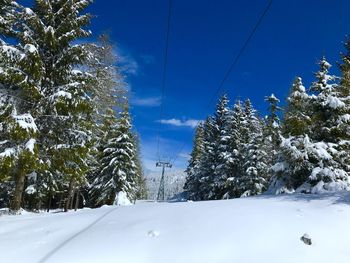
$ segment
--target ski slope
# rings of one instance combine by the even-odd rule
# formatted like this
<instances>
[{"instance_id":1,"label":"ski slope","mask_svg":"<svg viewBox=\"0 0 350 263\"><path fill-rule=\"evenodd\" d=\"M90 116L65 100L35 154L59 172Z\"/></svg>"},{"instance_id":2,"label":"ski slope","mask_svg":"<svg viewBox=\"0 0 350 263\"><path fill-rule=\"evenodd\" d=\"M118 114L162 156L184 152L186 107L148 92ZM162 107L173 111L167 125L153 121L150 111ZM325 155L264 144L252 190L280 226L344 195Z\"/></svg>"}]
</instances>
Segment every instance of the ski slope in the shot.
<instances>
[{"instance_id":1,"label":"ski slope","mask_svg":"<svg viewBox=\"0 0 350 263\"><path fill-rule=\"evenodd\" d=\"M350 263L350 195L346 193L333 195L302 195L264 196L218 201L171 203L140 202L133 206L117 207L108 206L97 209L83 209L76 212L32 214L28 213L18 216L0 216L0 262L9 263L55 262L112 263L219 263L288 262L292 263L309 262L327 262ZM312 238L312 245L306 245L299 238L306 233Z\"/></svg>"}]
</instances>

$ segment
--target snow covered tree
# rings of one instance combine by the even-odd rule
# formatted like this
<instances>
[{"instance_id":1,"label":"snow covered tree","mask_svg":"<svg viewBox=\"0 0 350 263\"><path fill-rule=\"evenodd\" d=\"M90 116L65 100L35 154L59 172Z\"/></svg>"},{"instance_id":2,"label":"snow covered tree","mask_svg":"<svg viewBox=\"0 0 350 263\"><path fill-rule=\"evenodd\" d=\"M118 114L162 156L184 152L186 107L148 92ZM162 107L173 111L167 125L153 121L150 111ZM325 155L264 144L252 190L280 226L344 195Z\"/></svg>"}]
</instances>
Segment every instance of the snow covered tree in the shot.
<instances>
[{"instance_id":1,"label":"snow covered tree","mask_svg":"<svg viewBox=\"0 0 350 263\"><path fill-rule=\"evenodd\" d=\"M186 170L187 175L185 184L184 189L187 193L187 198L190 200L199 200L198 194L200 185L200 173L199 169L200 161L202 157L203 153L203 147L204 125L201 123L199 123L198 127L197 125L192 151L190 155L189 163Z\"/></svg>"},{"instance_id":2,"label":"snow covered tree","mask_svg":"<svg viewBox=\"0 0 350 263\"><path fill-rule=\"evenodd\" d=\"M296 77L293 83L289 97L287 99L287 103L288 103L284 117L283 127L282 132L284 136L297 136L305 134L310 134L311 130L310 129L311 122L310 113L310 98L306 91L305 87L303 85L301 77Z\"/></svg>"},{"instance_id":3,"label":"snow covered tree","mask_svg":"<svg viewBox=\"0 0 350 263\"><path fill-rule=\"evenodd\" d=\"M2 18L0 21L0 29L1 35L3 38L7 38L16 36L16 25L18 25L20 14L19 10L20 6L16 1L10 0L1 0L0 3L0 17Z\"/></svg>"},{"instance_id":4,"label":"snow covered tree","mask_svg":"<svg viewBox=\"0 0 350 263\"><path fill-rule=\"evenodd\" d=\"M139 136L136 135L138 134L133 134L133 143L135 150L134 158L134 162L136 166L135 185L135 191L134 198L137 200L143 199L147 199L148 197L148 191L146 183L146 179L144 175L143 167L141 159L141 155L140 142Z\"/></svg>"},{"instance_id":5,"label":"snow covered tree","mask_svg":"<svg viewBox=\"0 0 350 263\"><path fill-rule=\"evenodd\" d=\"M93 86L92 97L92 102L95 106L95 109L92 115L93 123L91 134L92 147L88 155L87 162L89 167L89 171L87 176L90 183L94 181L98 169L100 164L101 151L106 142L104 141L105 137L113 122L114 112L110 109L113 109L117 111L121 109L125 103L125 96L126 90L123 78L117 66L118 58L115 54L113 44L111 43L107 34L103 34L98 37L98 41L95 43L89 43L84 46L91 54L85 62L89 72L96 80ZM85 191L87 200L93 204L96 204L96 197L90 195L89 187L86 187Z\"/></svg>"},{"instance_id":6,"label":"snow covered tree","mask_svg":"<svg viewBox=\"0 0 350 263\"><path fill-rule=\"evenodd\" d=\"M11 195L10 209L15 213L21 208L22 200L22 195L25 183L26 175L35 170L37 161L38 160L37 151L35 145L36 142L35 137L37 130L34 120L30 114L23 114L19 115L13 106L10 105L0 108L0 128L2 140L0 144L0 172L2 176L2 180L6 179L14 181L14 189Z\"/></svg>"},{"instance_id":7,"label":"snow covered tree","mask_svg":"<svg viewBox=\"0 0 350 263\"><path fill-rule=\"evenodd\" d=\"M215 136L212 141L213 151L213 158L214 162L213 165L214 169L212 187L212 198L217 199L222 199L226 191L226 187L225 189L227 179L230 177L231 173L232 156L232 152L230 148L231 142L231 137L230 135L232 119L232 113L229 108L227 95L223 95L220 99L217 106L216 111L214 118L215 121L214 126Z\"/></svg>"},{"instance_id":8,"label":"snow covered tree","mask_svg":"<svg viewBox=\"0 0 350 263\"><path fill-rule=\"evenodd\" d=\"M203 150L203 154L200 155L198 166L198 171L199 182L198 191L196 195L196 200L204 200L209 199L213 195L212 191L212 187L213 177L215 165L215 147L216 149L215 140L217 137L215 126L215 121L213 116L208 116L203 125L203 139L202 144ZM195 169L194 172L197 172Z\"/></svg>"},{"instance_id":9,"label":"snow covered tree","mask_svg":"<svg viewBox=\"0 0 350 263\"><path fill-rule=\"evenodd\" d=\"M263 135L263 124L257 115L249 99L245 101L245 102L244 112L245 114L245 119L242 123L243 127L242 142L243 142L242 157L242 170L236 181L237 186L236 187L240 196L247 196L259 194L267 189L268 175L267 154L264 150L263 145L264 136Z\"/></svg>"},{"instance_id":10,"label":"snow covered tree","mask_svg":"<svg viewBox=\"0 0 350 263\"><path fill-rule=\"evenodd\" d=\"M350 177L350 115L350 40L349 38L345 45L347 53L342 55L342 64L340 64L341 74L340 84L339 89L339 93L341 100L344 104L344 106L340 113L338 117L337 124L339 132L339 147L338 160L342 163L344 168L347 172Z\"/></svg>"},{"instance_id":11,"label":"snow covered tree","mask_svg":"<svg viewBox=\"0 0 350 263\"><path fill-rule=\"evenodd\" d=\"M35 145L37 133L37 128L33 118L29 109L34 102L37 94L36 85L28 80L28 75L35 75L37 68L37 56L31 45L21 45L17 43L21 33L18 27L22 24L23 8L14 1L2 1L0 4L0 12L2 16L0 23L0 32L1 36L0 43L0 81L1 85L0 89L1 133L0 138L1 142L1 154L0 163L2 174L8 180L1 186L5 186L5 191L10 194L11 200L8 205L12 211L17 212L20 208L22 204L22 196L25 185L25 181L27 174L35 169L37 161L37 154ZM29 98L34 98L31 102ZM12 189L7 186L12 185Z\"/></svg>"},{"instance_id":12,"label":"snow covered tree","mask_svg":"<svg viewBox=\"0 0 350 263\"><path fill-rule=\"evenodd\" d=\"M87 59L86 64L89 69L89 73L95 77L96 81L93 86L93 102L96 106L96 122L100 122L99 116L103 115L105 111L113 107L117 107L118 109L122 109L124 105L126 92L125 83L118 66L117 66L120 60L114 50L115 48L108 34L103 34L98 37L98 41L95 44L89 43L84 46L91 54Z\"/></svg>"},{"instance_id":13,"label":"snow covered tree","mask_svg":"<svg viewBox=\"0 0 350 263\"><path fill-rule=\"evenodd\" d=\"M242 136L244 132L250 132L245 130L244 123L245 125L245 115L244 108L241 101L239 100L233 105L233 109L231 112L232 116L230 119L229 131L228 133L230 137L229 140L229 151L231 152L230 167L229 169L230 173L225 183L225 193L222 198L234 198L240 196L237 185L238 178L242 175L243 167L243 153L244 145L243 136Z\"/></svg>"},{"instance_id":14,"label":"snow covered tree","mask_svg":"<svg viewBox=\"0 0 350 263\"><path fill-rule=\"evenodd\" d=\"M271 184L271 191L278 193L289 192L294 190L305 182L312 169L312 164L309 162L306 148L310 143L309 135L311 131L311 125L310 98L306 91L301 78L297 77L294 81L289 95L287 99L287 103L282 130L281 142L278 149L279 150L276 162L272 168L273 176Z\"/></svg>"},{"instance_id":15,"label":"snow covered tree","mask_svg":"<svg viewBox=\"0 0 350 263\"><path fill-rule=\"evenodd\" d=\"M130 200L134 200L135 196L135 188L137 173L137 167L135 163L135 147L131 130L130 119L127 106L123 111L114 122L115 122L106 134L106 145L103 146L103 155L101 159L101 166L97 173L92 186L92 193L99 198L97 198L97 205L106 204L110 205L114 203L117 193L121 192L125 192ZM110 118L113 119L113 113L110 111Z\"/></svg>"},{"instance_id":16,"label":"snow covered tree","mask_svg":"<svg viewBox=\"0 0 350 263\"><path fill-rule=\"evenodd\" d=\"M312 84L310 90L314 93L310 96L307 95L301 83L301 79L297 79L294 83L290 97L288 99L289 104L285 118L284 137L281 144L280 151L281 158L277 164L273 167L279 179L273 182L274 192L290 192L294 191L318 193L319 192L349 189L349 180L346 162L344 162L344 133L340 132L345 125L342 121L346 108L344 98L341 94L339 85L335 81L336 77L329 75L328 71L331 65L323 58L320 62L320 69L316 74L316 81Z\"/></svg>"},{"instance_id":17,"label":"snow covered tree","mask_svg":"<svg viewBox=\"0 0 350 263\"><path fill-rule=\"evenodd\" d=\"M316 74L317 80L312 84L311 89L314 94L311 100L311 104L313 108L312 123L312 138L319 147L317 154L319 158L313 161L317 163L310 176L309 181L312 187L312 191L319 191L341 189L350 189L349 173L349 162L346 158L346 150L344 153L344 143L346 144L349 137L348 129L348 122L344 116L349 110L348 106L349 98L344 92L342 86L335 82L336 77L329 74L330 65L324 57L319 63L320 69Z\"/></svg>"},{"instance_id":18,"label":"snow covered tree","mask_svg":"<svg viewBox=\"0 0 350 263\"><path fill-rule=\"evenodd\" d=\"M90 14L81 14L91 1L82 1L74 0L70 1L36 0L33 10L26 8L24 14L22 28L23 32L20 36L20 43L30 51L33 57L30 66L33 72L28 75L27 83L32 83L38 94L30 99L37 98L30 110L35 118L40 132L38 138L40 145L40 157L45 169L37 172L39 177L51 178L47 181L60 186L61 190L68 189L66 210L69 206L75 185L84 184L84 176L88 169L85 161L90 145L91 113L93 109L91 101L92 89L95 79L83 70L78 70L85 62L90 53L83 44L72 44L76 40L90 35L90 31L83 29L89 24Z\"/></svg>"},{"instance_id":19,"label":"snow covered tree","mask_svg":"<svg viewBox=\"0 0 350 263\"><path fill-rule=\"evenodd\" d=\"M270 164L271 164L275 161L277 152L277 148L281 141L280 139L281 129L281 122L278 113L283 109L278 105L280 101L274 94L270 94L272 95L265 97L265 101L269 104L269 114L266 119L265 122L264 130L265 144L265 151L270 152L271 157L270 160L271 160Z\"/></svg>"}]
</instances>

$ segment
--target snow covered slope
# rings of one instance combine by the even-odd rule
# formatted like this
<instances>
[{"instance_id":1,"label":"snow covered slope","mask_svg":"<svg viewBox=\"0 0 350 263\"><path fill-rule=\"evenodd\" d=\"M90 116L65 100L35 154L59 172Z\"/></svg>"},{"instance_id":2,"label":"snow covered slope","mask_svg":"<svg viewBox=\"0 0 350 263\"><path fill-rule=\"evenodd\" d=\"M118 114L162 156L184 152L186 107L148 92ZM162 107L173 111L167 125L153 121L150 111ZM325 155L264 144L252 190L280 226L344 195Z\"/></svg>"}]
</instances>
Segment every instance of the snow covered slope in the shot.
<instances>
[{"instance_id":1,"label":"snow covered slope","mask_svg":"<svg viewBox=\"0 0 350 263\"><path fill-rule=\"evenodd\" d=\"M185 183L186 177L186 173L182 170L168 169L165 174L165 198L170 199L179 194L183 192L183 187ZM161 176L161 169L158 171L146 171L146 183L148 191L148 200L156 200L157 198Z\"/></svg>"},{"instance_id":2,"label":"snow covered slope","mask_svg":"<svg viewBox=\"0 0 350 263\"><path fill-rule=\"evenodd\" d=\"M113 263L223 263L285 262L294 263L308 262L313 263L331 262L350 263L350 194L344 194L315 196L311 195L265 196L219 201L172 203L141 202L133 206L121 207L104 207L97 209L84 209L76 212L49 214L27 214L20 216L0 216L0 261L6 263L56 262ZM300 239L305 232L311 237L312 245L306 245Z\"/></svg>"}]
</instances>

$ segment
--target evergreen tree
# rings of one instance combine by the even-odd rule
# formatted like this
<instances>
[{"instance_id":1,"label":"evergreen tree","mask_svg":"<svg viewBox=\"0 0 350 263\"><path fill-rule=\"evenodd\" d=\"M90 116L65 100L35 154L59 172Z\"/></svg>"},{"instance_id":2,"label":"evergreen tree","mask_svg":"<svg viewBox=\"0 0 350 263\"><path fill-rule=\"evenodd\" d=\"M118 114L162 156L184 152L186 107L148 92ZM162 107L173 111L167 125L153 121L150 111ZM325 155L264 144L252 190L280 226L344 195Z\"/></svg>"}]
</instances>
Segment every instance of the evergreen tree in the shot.
<instances>
[{"instance_id":1,"label":"evergreen tree","mask_svg":"<svg viewBox=\"0 0 350 263\"><path fill-rule=\"evenodd\" d=\"M231 154L230 158L229 167L229 175L225 182L225 188L223 198L233 198L239 196L237 186L237 178L241 175L242 167L242 158L243 146L242 137L244 118L244 112L243 107L241 101L237 101L233 106L233 109L230 111L231 115L229 119L229 125L227 125L227 132L229 136L229 150Z\"/></svg>"},{"instance_id":2,"label":"evergreen tree","mask_svg":"<svg viewBox=\"0 0 350 263\"><path fill-rule=\"evenodd\" d=\"M106 144L103 148L103 156L101 160L101 166L92 185L92 191L97 197L97 205L104 204L114 204L117 192L125 192L131 201L135 199L135 187L137 175L137 167L135 163L135 146L133 140L133 136L131 132L131 128L130 119L127 106L115 121L115 125L111 126L106 135ZM114 118L113 112L110 112L110 119Z\"/></svg>"},{"instance_id":3,"label":"evergreen tree","mask_svg":"<svg viewBox=\"0 0 350 263\"><path fill-rule=\"evenodd\" d=\"M306 134L310 134L311 130L310 129L311 122L310 113L310 108L309 104L311 99L307 93L305 88L300 77L296 77L293 83L289 97L287 99L287 103L288 103L284 117L284 121L283 125L282 132L284 136L297 136Z\"/></svg>"},{"instance_id":4,"label":"evergreen tree","mask_svg":"<svg viewBox=\"0 0 350 263\"><path fill-rule=\"evenodd\" d=\"M139 137L135 134L133 134L133 144L135 149L134 162L136 166L135 187L135 197L133 197L137 200L143 199L147 199L148 195L148 192L146 184L146 179L144 175L143 167L141 159L141 155L140 142Z\"/></svg>"},{"instance_id":5,"label":"evergreen tree","mask_svg":"<svg viewBox=\"0 0 350 263\"><path fill-rule=\"evenodd\" d=\"M312 138L315 142L315 152L316 158L313 162L317 162L309 178L309 182L312 187L311 191L319 191L339 189L350 189L350 184L348 170L349 161L346 160L346 152L344 152L344 143L349 137L347 120L344 121L344 115L349 111L348 104L349 99L346 95L345 89L342 86L335 82L337 78L329 74L330 65L324 57L319 63L320 69L316 74L317 80L312 84L311 89L315 95L312 97L311 104L313 109L312 122Z\"/></svg>"},{"instance_id":6,"label":"evergreen tree","mask_svg":"<svg viewBox=\"0 0 350 263\"><path fill-rule=\"evenodd\" d=\"M281 159L274 167L274 171L280 175L280 181L275 181L273 186L279 188L276 192L287 192L296 190L303 192L311 192L315 193L325 191L329 191L344 189L348 189L349 185L347 167L340 156L344 156L342 151L344 138L340 131L342 126L344 127L341 122L343 114L346 110L344 99L341 94L339 85L335 81L336 78L328 73L330 65L324 58L320 62L320 69L316 74L316 81L311 85L312 96L308 96L302 87L300 78L295 81L290 97L288 98L289 104L285 119L284 136L280 148Z\"/></svg>"},{"instance_id":7,"label":"evergreen tree","mask_svg":"<svg viewBox=\"0 0 350 263\"><path fill-rule=\"evenodd\" d=\"M199 185L197 195L198 200L205 200L210 199L213 195L212 189L213 177L215 166L215 151L216 147L214 139L218 137L217 136L215 126L215 121L213 116L209 116L205 121L203 125L203 152L200 156L198 167Z\"/></svg>"},{"instance_id":8,"label":"evergreen tree","mask_svg":"<svg viewBox=\"0 0 350 263\"><path fill-rule=\"evenodd\" d=\"M262 146L264 138L263 133L263 126L262 122L258 117L249 99L245 101L244 114L245 112L245 119L242 123L244 131L242 137L243 144L242 155L242 165L241 163L242 170L236 181L237 186L237 190L240 196L247 196L259 194L266 190L268 179L267 169L268 171L267 158L267 154Z\"/></svg>"},{"instance_id":9,"label":"evergreen tree","mask_svg":"<svg viewBox=\"0 0 350 263\"><path fill-rule=\"evenodd\" d=\"M199 168L200 162L203 154L203 147L204 125L201 123L199 123L198 127L197 125L192 151L190 155L189 163L186 170L187 175L185 184L184 189L187 193L187 198L190 200L200 200L200 197L198 196L200 184L200 172Z\"/></svg>"},{"instance_id":10,"label":"evergreen tree","mask_svg":"<svg viewBox=\"0 0 350 263\"><path fill-rule=\"evenodd\" d=\"M269 96L265 97L265 101L269 104L269 114L265 121L265 125L263 129L264 135L264 143L265 151L270 153L270 160L269 165L271 166L276 161L277 155L277 151L278 147L281 142L281 137L280 139L281 131L281 122L278 113L283 109L278 105L280 101L273 93Z\"/></svg>"},{"instance_id":11,"label":"evergreen tree","mask_svg":"<svg viewBox=\"0 0 350 263\"><path fill-rule=\"evenodd\" d=\"M38 93L34 105L29 109L35 117L40 131L38 139L41 145L40 150L40 155L43 165L43 169L37 172L39 177L49 178L45 181L51 184L43 184L43 188L58 184L60 189L67 191L66 211L70 206L75 185L85 184L85 175L88 169L86 162L86 157L89 151L91 135L91 114L93 109L91 101L92 89L95 79L78 67L84 64L90 53L83 44L71 44L76 40L90 35L90 31L83 29L89 24L90 14L81 14L91 1L71 0L73 1L36 0L33 11L27 8L24 16L23 33L20 37L20 43L29 49L36 56L32 59L31 67L35 66L33 73L29 75L28 82L40 84L34 87Z\"/></svg>"},{"instance_id":12,"label":"evergreen tree","mask_svg":"<svg viewBox=\"0 0 350 263\"><path fill-rule=\"evenodd\" d=\"M21 208L22 196L25 184L26 175L35 170L37 159L37 152L35 144L36 142L35 137L37 130L34 120L30 114L18 114L15 108L10 105L2 108L0 112L0 124L1 136L3 140L0 145L0 172L2 176L1 180L12 180L14 183L14 187L10 204L11 210L15 213Z\"/></svg>"},{"instance_id":13,"label":"evergreen tree","mask_svg":"<svg viewBox=\"0 0 350 263\"><path fill-rule=\"evenodd\" d=\"M93 124L91 133L92 141L92 147L90 153L89 151L87 162L89 167L89 171L87 176L90 183L94 181L99 168L102 155L103 147L106 143L105 139L108 131L115 123L114 112L112 109L119 111L125 103L125 91L123 79L117 67L118 59L115 54L113 44L111 43L107 34L99 36L97 43L91 44L93 43L86 44L85 47L91 54L86 61L86 65L90 74L96 78L96 81L93 87L93 92L92 102L95 106L95 110L93 113ZM90 186L86 188L86 197L89 202L94 205L96 204L96 196L91 196Z\"/></svg>"},{"instance_id":14,"label":"evergreen tree","mask_svg":"<svg viewBox=\"0 0 350 263\"><path fill-rule=\"evenodd\" d=\"M307 151L305 147L310 144L310 140L309 135L311 131L311 119L310 98L306 91L301 78L297 77L294 81L289 95L287 99L287 103L282 130L282 140L279 146L278 158L272 168L273 178L271 185L275 192L279 193L292 191L301 185L305 182L312 169L312 165L307 158Z\"/></svg>"},{"instance_id":15,"label":"evergreen tree","mask_svg":"<svg viewBox=\"0 0 350 263\"><path fill-rule=\"evenodd\" d=\"M37 85L29 80L29 76L33 75L35 79L35 71L38 70L37 57L37 52L30 44L22 45L18 44L18 39L21 33L18 28L22 22L22 17L26 9L24 9L14 1L1 1L0 11L3 16L0 22L0 66L1 98L0 103L1 119L0 123L1 127L1 133L0 138L2 151L0 159L0 164L2 172L2 176L7 178L7 182L2 185L5 192L10 193L11 201L7 200L5 201L12 211L16 212L21 208L22 196L25 185L26 174L34 169L37 158L35 143L35 138L37 134L37 127L29 109L34 102L37 94ZM13 185L12 189L7 186ZM35 99L30 101L29 98Z\"/></svg>"},{"instance_id":16,"label":"evergreen tree","mask_svg":"<svg viewBox=\"0 0 350 263\"><path fill-rule=\"evenodd\" d=\"M232 114L228 106L229 101L228 100L227 95L223 95L220 99L217 106L216 111L214 118L215 122L213 128L214 128L215 136L212 142L213 152L213 159L214 163L212 163L214 170L213 174L212 191L210 198L218 199L222 199L225 193L225 187L227 179L230 177L231 173L232 156L232 152L230 149L231 139L230 134L232 119Z\"/></svg>"}]
</instances>

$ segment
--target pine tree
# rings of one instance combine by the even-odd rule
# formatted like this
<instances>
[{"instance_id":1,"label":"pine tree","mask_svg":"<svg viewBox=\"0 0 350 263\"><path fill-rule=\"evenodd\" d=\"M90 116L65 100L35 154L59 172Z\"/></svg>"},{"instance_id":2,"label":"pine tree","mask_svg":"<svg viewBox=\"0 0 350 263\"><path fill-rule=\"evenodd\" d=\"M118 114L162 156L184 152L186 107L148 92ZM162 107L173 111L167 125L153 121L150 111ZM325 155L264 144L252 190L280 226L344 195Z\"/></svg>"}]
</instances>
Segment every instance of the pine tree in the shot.
<instances>
[{"instance_id":1,"label":"pine tree","mask_svg":"<svg viewBox=\"0 0 350 263\"><path fill-rule=\"evenodd\" d=\"M36 52L31 45L21 45L17 43L21 33L18 28L22 21L23 8L14 1L2 1L0 7L0 11L3 16L0 22L0 33L2 37L0 41L0 66L1 98L0 102L1 120L1 149L0 164L2 172L2 176L7 178L7 182L2 185L7 193L11 195L11 201L7 204L13 212L17 212L20 208L22 204L22 196L25 185L25 179L27 174L35 169L37 161L37 149L35 145L37 133L37 127L29 109L34 101L28 101L27 98L34 98L37 94L36 85L28 80L28 75L33 75L37 69L37 56Z\"/></svg>"},{"instance_id":2,"label":"pine tree","mask_svg":"<svg viewBox=\"0 0 350 263\"><path fill-rule=\"evenodd\" d=\"M244 114L245 112L245 121L241 122L244 127L243 139L242 166L242 170L236 181L238 193L242 196L247 196L260 194L267 189L268 175L267 154L262 146L264 138L263 133L263 126L262 122L258 117L249 99L245 101Z\"/></svg>"},{"instance_id":3,"label":"pine tree","mask_svg":"<svg viewBox=\"0 0 350 263\"><path fill-rule=\"evenodd\" d=\"M210 198L218 199L222 199L225 193L225 187L227 179L229 178L231 173L232 153L230 149L230 145L231 141L230 132L232 120L232 115L230 110L228 106L229 101L228 100L227 95L223 95L220 99L216 108L214 128L216 138L215 136L213 139L213 157L214 163L212 164L214 169L213 176L212 189L212 193Z\"/></svg>"},{"instance_id":4,"label":"pine tree","mask_svg":"<svg viewBox=\"0 0 350 263\"><path fill-rule=\"evenodd\" d=\"M300 77L296 77L293 83L289 97L287 99L288 105L286 109L286 112L284 116L284 120L282 132L284 136L297 136L305 134L310 134L311 130L310 129L311 122L310 113L310 108L309 104L311 99L307 93L305 88Z\"/></svg>"},{"instance_id":5,"label":"pine tree","mask_svg":"<svg viewBox=\"0 0 350 263\"><path fill-rule=\"evenodd\" d=\"M18 24L20 16L20 10L18 10L22 7L15 1L11 0L1 0L0 3L0 17L2 18L0 21L0 28L1 36L5 38L14 37L16 37L16 27ZM1 43L5 40L1 39Z\"/></svg>"},{"instance_id":6,"label":"pine tree","mask_svg":"<svg viewBox=\"0 0 350 263\"><path fill-rule=\"evenodd\" d=\"M200 172L199 167L202 156L204 154L203 147L204 125L201 123L197 126L192 151L190 155L189 163L186 170L187 175L185 184L184 189L187 193L187 198L190 200L200 200L200 197L198 196L200 184Z\"/></svg>"},{"instance_id":7,"label":"pine tree","mask_svg":"<svg viewBox=\"0 0 350 263\"><path fill-rule=\"evenodd\" d=\"M345 105L343 109L340 112L338 118L337 123L339 134L339 144L337 157L338 161L342 164L344 169L350 177L350 131L349 127L350 123L350 42L349 38L345 45L347 53L342 55L342 64L340 64L341 74L340 84L339 89L339 93L341 100Z\"/></svg>"},{"instance_id":8,"label":"pine tree","mask_svg":"<svg viewBox=\"0 0 350 263\"><path fill-rule=\"evenodd\" d=\"M349 188L349 184L346 164L342 161L343 151L343 139L340 127L344 127L340 121L346 108L344 100L341 94L339 85L335 82L336 78L328 73L329 69L331 65L323 58L320 62L320 69L316 74L316 80L309 89L313 92L312 96L308 96L305 92L301 83L301 79L297 79L294 83L290 97L288 98L289 104L285 118L284 135L280 150L281 160L273 167L278 176L276 177L282 180L274 182L274 187L277 187L277 192L288 192L296 190L302 192L310 192L315 193L326 191L340 190Z\"/></svg>"},{"instance_id":9,"label":"pine tree","mask_svg":"<svg viewBox=\"0 0 350 263\"><path fill-rule=\"evenodd\" d=\"M38 139L41 145L40 150L40 155L43 165L43 169L37 172L39 177L49 178L51 185L58 184L61 190L67 189L66 211L71 205L71 201L75 185L85 184L85 175L88 169L86 162L86 157L89 151L91 135L91 114L93 109L91 99L94 95L92 89L95 79L78 67L84 64L90 53L82 44L71 44L76 40L90 35L90 31L82 29L89 24L90 14L81 14L91 1L52 1L36 0L33 11L27 8L24 16L23 33L20 37L20 43L30 51L33 57L29 66L33 69L26 82L33 84L26 89L31 88L35 96L30 97L36 99L30 110L36 119L40 133Z\"/></svg>"},{"instance_id":10,"label":"pine tree","mask_svg":"<svg viewBox=\"0 0 350 263\"><path fill-rule=\"evenodd\" d=\"M203 152L200 156L198 167L198 171L199 183L197 195L197 200L205 200L210 199L213 195L212 187L214 170L215 166L215 149L216 151L215 139L217 136L215 126L215 121L213 116L208 116L203 125Z\"/></svg>"},{"instance_id":11,"label":"pine tree","mask_svg":"<svg viewBox=\"0 0 350 263\"><path fill-rule=\"evenodd\" d=\"M266 119L265 124L264 131L265 143L264 141L265 147L265 151L270 152L270 165L275 162L277 153L277 149L279 145L281 142L280 133L281 135L281 122L278 113L283 109L277 105L281 102L280 101L274 94L270 94L272 95L265 97L265 101L270 104L269 105L269 114Z\"/></svg>"},{"instance_id":12,"label":"pine tree","mask_svg":"<svg viewBox=\"0 0 350 263\"><path fill-rule=\"evenodd\" d=\"M146 199L147 199L148 195L148 192L146 184L146 179L144 175L143 167L141 159L140 139L139 138L136 134L133 134L133 143L135 150L134 158L134 162L136 166L136 173L134 181L135 181L135 192L134 196L135 200Z\"/></svg>"},{"instance_id":13,"label":"pine tree","mask_svg":"<svg viewBox=\"0 0 350 263\"><path fill-rule=\"evenodd\" d=\"M10 105L1 109L0 114L1 131L3 140L0 145L0 172L3 177L2 180L6 179L13 180L14 184L14 189L12 193L11 192L12 198L10 205L10 209L15 213L21 208L22 195L24 188L26 175L35 170L37 159L37 150L35 144L36 142L35 137L37 130L34 120L30 114L18 114L15 108Z\"/></svg>"},{"instance_id":14,"label":"pine tree","mask_svg":"<svg viewBox=\"0 0 350 263\"><path fill-rule=\"evenodd\" d=\"M108 131L114 123L115 119L114 117L115 113L112 109L119 111L125 103L124 95L126 91L124 85L123 79L117 67L118 59L113 50L114 48L113 44L111 43L107 34L99 36L97 43L90 43L85 45L85 48L91 53L86 62L86 66L90 75L97 79L93 87L93 92L92 102L95 106L95 110L92 117L93 123L91 134L92 147L88 155L87 161L89 168L89 172L87 176L90 183L94 182L100 163L100 159L102 155L103 147L106 143L105 138ZM96 196L92 196L89 187L86 188L86 198L91 205L96 205ZM142 171L140 163L140 172Z\"/></svg>"},{"instance_id":15,"label":"pine tree","mask_svg":"<svg viewBox=\"0 0 350 263\"><path fill-rule=\"evenodd\" d=\"M347 106L349 99L344 93L344 89L336 81L336 77L329 74L330 65L324 57L319 63L320 69L316 74L316 81L312 84L311 89L315 95L312 97L311 104L313 109L312 122L312 138L315 142L314 159L313 163L317 162L309 178L309 181L312 187L311 191L319 191L339 189L350 189L350 184L348 170L348 162L343 164L344 158L344 149L343 144L349 137L346 130L347 124L343 117L349 109Z\"/></svg>"},{"instance_id":16,"label":"pine tree","mask_svg":"<svg viewBox=\"0 0 350 263\"><path fill-rule=\"evenodd\" d=\"M311 131L311 119L310 98L306 91L301 78L297 77L294 81L289 95L286 102L288 102L284 116L284 120L282 130L282 140L279 146L278 158L275 163L272 170L274 174L271 184L275 192L279 193L292 191L304 183L311 171L312 165L307 158L307 152L305 147L310 144L310 140L309 135Z\"/></svg>"},{"instance_id":17,"label":"pine tree","mask_svg":"<svg viewBox=\"0 0 350 263\"><path fill-rule=\"evenodd\" d=\"M229 127L229 132L230 140L229 148L231 153L230 168L230 174L225 183L225 193L223 198L235 198L240 196L241 194L237 187L239 178L242 174L243 168L243 162L244 142L243 133L247 132L244 126L245 122L246 122L245 118L244 107L242 106L242 102L238 100L233 106L232 115Z\"/></svg>"},{"instance_id":18,"label":"pine tree","mask_svg":"<svg viewBox=\"0 0 350 263\"><path fill-rule=\"evenodd\" d=\"M117 192L125 192L131 201L135 199L135 188L137 173L137 167L134 161L135 159L135 146L133 143L133 136L131 132L131 128L130 119L127 106L125 108L115 122L117 124L111 126L106 136L106 144L103 148L103 156L101 160L101 165L92 187L92 192L98 193L97 204L114 204Z\"/></svg>"}]
</instances>

